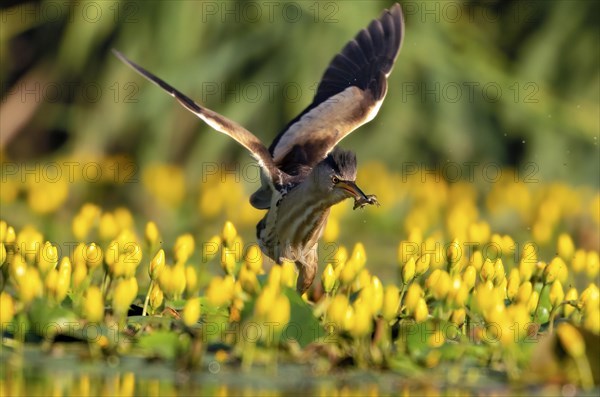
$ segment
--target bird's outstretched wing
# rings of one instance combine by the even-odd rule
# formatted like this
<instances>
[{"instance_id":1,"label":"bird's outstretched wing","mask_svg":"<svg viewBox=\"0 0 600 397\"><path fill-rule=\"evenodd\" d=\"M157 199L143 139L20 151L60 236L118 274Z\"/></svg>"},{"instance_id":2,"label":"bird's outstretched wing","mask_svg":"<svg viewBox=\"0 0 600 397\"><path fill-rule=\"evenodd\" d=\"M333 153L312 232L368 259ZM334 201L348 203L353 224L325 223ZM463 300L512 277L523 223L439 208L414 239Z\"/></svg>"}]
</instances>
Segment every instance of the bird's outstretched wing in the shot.
<instances>
[{"instance_id":1,"label":"bird's outstretched wing","mask_svg":"<svg viewBox=\"0 0 600 397\"><path fill-rule=\"evenodd\" d=\"M211 110L201 106L191 99L164 81L130 60L118 51L113 49L113 53L122 61L144 77L164 90L176 99L184 107L196 115L214 129L229 136L247 149L258 162L268 178L272 183L281 184L282 172L275 166L270 153L263 143L254 135L243 127L235 122Z\"/></svg>"},{"instance_id":2,"label":"bird's outstretched wing","mask_svg":"<svg viewBox=\"0 0 600 397\"><path fill-rule=\"evenodd\" d=\"M383 12L380 18L372 21L366 29L362 29L333 59L323 75L312 103L275 138L269 149L277 166L285 172L294 174L303 166L311 167L323 159L334 148L337 143L354 130L373 119L379 110L387 91L387 80L400 49L404 31L403 15L399 3Z\"/></svg>"}]
</instances>

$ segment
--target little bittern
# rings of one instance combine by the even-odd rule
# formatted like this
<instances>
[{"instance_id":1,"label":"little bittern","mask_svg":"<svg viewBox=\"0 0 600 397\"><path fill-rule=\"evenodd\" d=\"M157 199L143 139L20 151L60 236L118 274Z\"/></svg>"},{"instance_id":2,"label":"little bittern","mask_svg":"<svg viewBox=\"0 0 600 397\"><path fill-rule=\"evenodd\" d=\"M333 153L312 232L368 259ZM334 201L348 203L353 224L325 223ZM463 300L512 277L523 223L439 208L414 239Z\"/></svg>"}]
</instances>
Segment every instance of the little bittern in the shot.
<instances>
[{"instance_id":1,"label":"little bittern","mask_svg":"<svg viewBox=\"0 0 600 397\"><path fill-rule=\"evenodd\" d=\"M317 246L326 224L330 207L347 198L355 198L355 208L378 203L375 196L364 194L356 184L357 164L355 153L341 149L335 146L351 132L375 117L387 93L387 80L400 49L404 30L401 7L396 4L358 33L333 59L323 75L312 103L283 129L268 148L253 134L235 122L198 104L162 80L115 51L116 56L146 78L166 91L188 109L214 129L231 137L248 150L260 164L262 186L251 196L250 201L255 208L268 210L257 226L257 238L263 252L279 264L286 260L294 261L299 271L297 290L301 294L312 285L318 267Z\"/></svg>"}]
</instances>

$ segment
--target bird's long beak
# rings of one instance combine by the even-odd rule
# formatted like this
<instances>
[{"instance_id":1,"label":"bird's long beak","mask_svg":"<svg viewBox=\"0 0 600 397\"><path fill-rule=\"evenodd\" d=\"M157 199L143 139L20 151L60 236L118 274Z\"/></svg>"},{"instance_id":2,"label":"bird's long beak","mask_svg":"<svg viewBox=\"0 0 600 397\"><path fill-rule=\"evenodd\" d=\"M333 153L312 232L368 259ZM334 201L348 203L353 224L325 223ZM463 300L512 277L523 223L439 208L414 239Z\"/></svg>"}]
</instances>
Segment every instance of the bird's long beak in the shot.
<instances>
[{"instance_id":1,"label":"bird's long beak","mask_svg":"<svg viewBox=\"0 0 600 397\"><path fill-rule=\"evenodd\" d=\"M365 194L354 182L348 181L341 181L336 184L336 187L340 188L344 190L354 197L355 200L368 200L368 198Z\"/></svg>"}]
</instances>

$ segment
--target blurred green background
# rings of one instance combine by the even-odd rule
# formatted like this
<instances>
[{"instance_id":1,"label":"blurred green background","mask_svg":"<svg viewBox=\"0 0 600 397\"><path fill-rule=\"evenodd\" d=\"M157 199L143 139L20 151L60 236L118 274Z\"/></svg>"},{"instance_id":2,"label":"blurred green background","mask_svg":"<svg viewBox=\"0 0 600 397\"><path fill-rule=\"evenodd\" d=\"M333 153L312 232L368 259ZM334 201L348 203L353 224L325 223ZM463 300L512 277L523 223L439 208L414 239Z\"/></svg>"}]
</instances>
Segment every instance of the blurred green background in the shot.
<instances>
[{"instance_id":1,"label":"blurred green background","mask_svg":"<svg viewBox=\"0 0 600 397\"><path fill-rule=\"evenodd\" d=\"M64 158L78 161L114 157L121 184L92 184L70 189L68 202L62 209L35 220L55 229L84 203L90 200L108 209L125 205L145 219L163 219L158 225L179 234L206 222L197 212L197 200L184 198L202 191L208 165L243 171L252 159L229 138L214 132L175 103L169 96L131 71L109 52L113 47L210 108L238 121L268 144L288 121L310 103L317 84L330 59L362 28L394 2L386 1L347 1L243 2L181 1L3 2L1 16L0 76L2 91L0 142L3 166L3 184L14 177L11 163L19 167L16 177L22 177L24 167ZM404 45L390 79L387 98L377 118L344 141L342 146L356 151L361 165L375 160L402 174L412 164L440 170L450 161L461 166L468 162L514 168L542 183L557 180L598 189L600 162L598 146L599 122L599 3L595 1L498 1L402 2L406 26ZM156 204L142 186L148 166L169 163L181 168L162 170L163 179L181 179L186 186L182 191L172 191L171 209ZM32 221L18 200L4 194L3 217L18 226ZM245 178L244 195L259 185L254 178Z\"/></svg>"}]
</instances>

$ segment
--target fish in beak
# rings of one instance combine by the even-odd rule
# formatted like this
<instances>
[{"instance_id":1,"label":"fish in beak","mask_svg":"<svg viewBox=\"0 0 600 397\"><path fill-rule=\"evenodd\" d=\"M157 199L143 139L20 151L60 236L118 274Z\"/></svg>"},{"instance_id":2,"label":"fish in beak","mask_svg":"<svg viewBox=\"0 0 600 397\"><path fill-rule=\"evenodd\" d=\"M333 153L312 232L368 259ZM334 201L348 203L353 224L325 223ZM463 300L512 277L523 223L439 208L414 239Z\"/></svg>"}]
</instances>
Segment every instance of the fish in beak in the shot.
<instances>
[{"instance_id":1,"label":"fish in beak","mask_svg":"<svg viewBox=\"0 0 600 397\"><path fill-rule=\"evenodd\" d=\"M351 195L355 200L353 209L362 208L367 205L380 205L375 195L366 195L354 182L350 181L341 181L334 185L338 188L342 189Z\"/></svg>"}]
</instances>

